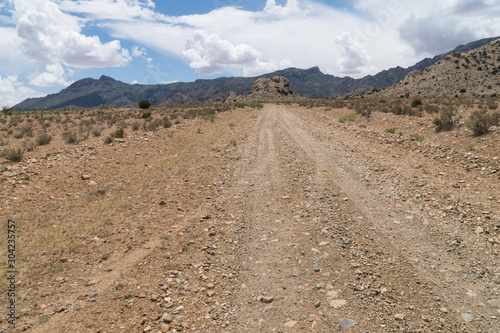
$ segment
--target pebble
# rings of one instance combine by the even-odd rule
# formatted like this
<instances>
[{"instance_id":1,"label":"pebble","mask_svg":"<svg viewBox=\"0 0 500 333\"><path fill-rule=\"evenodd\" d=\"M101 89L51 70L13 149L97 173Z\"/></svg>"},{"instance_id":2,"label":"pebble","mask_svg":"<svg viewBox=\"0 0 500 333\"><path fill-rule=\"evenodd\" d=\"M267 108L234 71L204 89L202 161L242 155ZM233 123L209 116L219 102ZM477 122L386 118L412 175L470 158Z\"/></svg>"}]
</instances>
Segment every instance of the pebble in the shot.
<instances>
[{"instance_id":1,"label":"pebble","mask_svg":"<svg viewBox=\"0 0 500 333\"><path fill-rule=\"evenodd\" d=\"M87 180L91 178L90 175L84 174L85 175L81 175L81 179L83 180Z\"/></svg>"},{"instance_id":2,"label":"pebble","mask_svg":"<svg viewBox=\"0 0 500 333\"><path fill-rule=\"evenodd\" d=\"M257 299L259 301L266 304L272 303L274 300L274 298L270 296L258 296Z\"/></svg>"},{"instance_id":3,"label":"pebble","mask_svg":"<svg viewBox=\"0 0 500 333\"><path fill-rule=\"evenodd\" d=\"M338 326L338 330L342 331L345 330L346 330L355 326L359 324L355 321L350 319L345 318L343 319L342 319Z\"/></svg>"},{"instance_id":4,"label":"pebble","mask_svg":"<svg viewBox=\"0 0 500 333\"><path fill-rule=\"evenodd\" d=\"M331 300L329 305L335 309L336 309L340 308L347 304L347 301L342 299L338 299L340 300Z\"/></svg>"},{"instance_id":5,"label":"pebble","mask_svg":"<svg viewBox=\"0 0 500 333\"><path fill-rule=\"evenodd\" d=\"M170 314L164 314L162 318L163 322L169 324L172 322L173 318Z\"/></svg>"},{"instance_id":6,"label":"pebble","mask_svg":"<svg viewBox=\"0 0 500 333\"><path fill-rule=\"evenodd\" d=\"M284 324L285 328L292 328L296 326L297 324L297 322L295 321L290 321Z\"/></svg>"},{"instance_id":7,"label":"pebble","mask_svg":"<svg viewBox=\"0 0 500 333\"><path fill-rule=\"evenodd\" d=\"M348 238L346 238L343 240L344 244L351 244L352 242L352 240Z\"/></svg>"},{"instance_id":8,"label":"pebble","mask_svg":"<svg viewBox=\"0 0 500 333\"><path fill-rule=\"evenodd\" d=\"M395 319L400 321L404 320L406 316L405 314L398 313L394 315L394 317Z\"/></svg>"},{"instance_id":9,"label":"pebble","mask_svg":"<svg viewBox=\"0 0 500 333\"><path fill-rule=\"evenodd\" d=\"M472 315L468 313L462 313L461 316L464 320L468 321L472 321L473 319Z\"/></svg>"}]
</instances>

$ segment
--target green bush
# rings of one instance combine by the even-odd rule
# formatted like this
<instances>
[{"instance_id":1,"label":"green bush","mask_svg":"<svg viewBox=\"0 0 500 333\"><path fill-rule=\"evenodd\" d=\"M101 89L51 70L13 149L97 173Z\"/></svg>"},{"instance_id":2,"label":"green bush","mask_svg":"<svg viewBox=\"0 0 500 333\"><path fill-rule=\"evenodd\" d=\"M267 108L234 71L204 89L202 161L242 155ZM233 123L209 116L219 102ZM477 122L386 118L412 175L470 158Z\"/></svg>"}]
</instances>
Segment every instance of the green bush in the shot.
<instances>
[{"instance_id":1,"label":"green bush","mask_svg":"<svg viewBox=\"0 0 500 333\"><path fill-rule=\"evenodd\" d=\"M416 141L419 142L425 141L424 140L424 136L419 134L414 134L410 136L412 137L411 138Z\"/></svg>"},{"instance_id":2,"label":"green bush","mask_svg":"<svg viewBox=\"0 0 500 333\"><path fill-rule=\"evenodd\" d=\"M395 134L396 130L396 128L390 128L385 130L386 133Z\"/></svg>"},{"instance_id":3,"label":"green bush","mask_svg":"<svg viewBox=\"0 0 500 333\"><path fill-rule=\"evenodd\" d=\"M352 113L342 116L339 120L340 123L345 123L347 121L352 121L356 120L356 119L358 115L356 112L352 112Z\"/></svg>"},{"instance_id":4,"label":"green bush","mask_svg":"<svg viewBox=\"0 0 500 333\"><path fill-rule=\"evenodd\" d=\"M150 100L141 100L139 103L139 107L142 109L149 109L151 105L149 101Z\"/></svg>"},{"instance_id":5,"label":"green bush","mask_svg":"<svg viewBox=\"0 0 500 333\"><path fill-rule=\"evenodd\" d=\"M104 143L107 144L111 144L114 140L111 136L109 136L105 139Z\"/></svg>"},{"instance_id":6,"label":"green bush","mask_svg":"<svg viewBox=\"0 0 500 333\"><path fill-rule=\"evenodd\" d=\"M449 107L451 108L444 109L441 113L440 117L433 120L433 124L435 125L435 129L436 133L438 133L444 131L449 131L453 130L458 123L459 119L456 115L456 111L453 108Z\"/></svg>"},{"instance_id":7,"label":"green bush","mask_svg":"<svg viewBox=\"0 0 500 333\"><path fill-rule=\"evenodd\" d=\"M472 113L466 125L470 129L473 131L474 136L480 136L485 134L489 132L490 127L495 125L499 121L495 121L495 118L484 110L480 111L476 111Z\"/></svg>"},{"instance_id":8,"label":"green bush","mask_svg":"<svg viewBox=\"0 0 500 333\"><path fill-rule=\"evenodd\" d=\"M151 117L151 112L147 111L145 112L143 112L142 116L141 114L141 118L146 119Z\"/></svg>"}]
</instances>

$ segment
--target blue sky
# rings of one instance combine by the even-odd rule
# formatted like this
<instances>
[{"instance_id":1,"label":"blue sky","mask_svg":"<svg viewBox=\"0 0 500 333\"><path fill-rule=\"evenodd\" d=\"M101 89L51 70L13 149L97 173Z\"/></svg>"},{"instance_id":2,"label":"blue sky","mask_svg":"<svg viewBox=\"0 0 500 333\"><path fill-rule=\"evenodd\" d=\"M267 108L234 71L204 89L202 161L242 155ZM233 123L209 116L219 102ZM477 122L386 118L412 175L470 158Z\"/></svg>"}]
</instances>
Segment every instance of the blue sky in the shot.
<instances>
[{"instance_id":1,"label":"blue sky","mask_svg":"<svg viewBox=\"0 0 500 333\"><path fill-rule=\"evenodd\" d=\"M424 58L448 51L459 45L481 38L500 36L500 3L496 0L423 0L419 1L399 0L333 0L197 0L191 1L127 0L0 0L0 106L14 105L26 98L35 97L57 92L79 79L107 75L124 82L150 84L213 78L223 76L253 76L289 67L308 68L318 65L322 72L339 76L363 77L396 66L409 66Z\"/></svg>"}]
</instances>

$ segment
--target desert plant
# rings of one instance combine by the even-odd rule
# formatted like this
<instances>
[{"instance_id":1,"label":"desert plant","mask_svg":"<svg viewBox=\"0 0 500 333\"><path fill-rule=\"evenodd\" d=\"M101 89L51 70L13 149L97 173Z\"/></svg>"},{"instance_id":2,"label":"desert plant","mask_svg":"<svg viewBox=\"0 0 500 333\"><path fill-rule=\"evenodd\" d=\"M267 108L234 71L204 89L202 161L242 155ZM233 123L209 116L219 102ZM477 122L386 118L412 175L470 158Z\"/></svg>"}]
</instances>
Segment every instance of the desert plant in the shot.
<instances>
[{"instance_id":1,"label":"desert plant","mask_svg":"<svg viewBox=\"0 0 500 333\"><path fill-rule=\"evenodd\" d=\"M52 138L53 137L44 132L39 135L36 140L37 145L41 146L46 145L47 145L51 142Z\"/></svg>"},{"instance_id":2,"label":"desert plant","mask_svg":"<svg viewBox=\"0 0 500 333\"><path fill-rule=\"evenodd\" d=\"M390 128L385 130L386 133L395 134L396 130L396 128Z\"/></svg>"},{"instance_id":3,"label":"desert plant","mask_svg":"<svg viewBox=\"0 0 500 333\"><path fill-rule=\"evenodd\" d=\"M170 128L172 125L172 123L168 117L163 117L162 120L162 126L165 128Z\"/></svg>"},{"instance_id":4,"label":"desert plant","mask_svg":"<svg viewBox=\"0 0 500 333\"><path fill-rule=\"evenodd\" d=\"M151 112L147 111L145 112L143 112L141 116L141 118L146 119L151 117Z\"/></svg>"},{"instance_id":5,"label":"desert plant","mask_svg":"<svg viewBox=\"0 0 500 333\"><path fill-rule=\"evenodd\" d=\"M495 125L495 118L484 110L480 111L476 111L472 113L469 119L466 124L467 127L473 131L474 136L480 136L488 133L491 126Z\"/></svg>"},{"instance_id":6,"label":"desert plant","mask_svg":"<svg viewBox=\"0 0 500 333\"><path fill-rule=\"evenodd\" d=\"M94 128L91 132L94 137L100 137L101 135L101 133L100 129L96 128Z\"/></svg>"},{"instance_id":7,"label":"desert plant","mask_svg":"<svg viewBox=\"0 0 500 333\"><path fill-rule=\"evenodd\" d=\"M120 128L118 129L114 132L111 134L112 139L113 138L124 138L125 134L125 133L123 128Z\"/></svg>"},{"instance_id":8,"label":"desert plant","mask_svg":"<svg viewBox=\"0 0 500 333\"><path fill-rule=\"evenodd\" d=\"M420 142L424 141L424 136L419 134L414 134L410 136L412 139L418 142Z\"/></svg>"},{"instance_id":9,"label":"desert plant","mask_svg":"<svg viewBox=\"0 0 500 333\"><path fill-rule=\"evenodd\" d=\"M342 116L339 120L340 123L345 123L347 121L353 121L357 118L358 114L356 112L352 112L352 113Z\"/></svg>"},{"instance_id":10,"label":"desert plant","mask_svg":"<svg viewBox=\"0 0 500 333\"><path fill-rule=\"evenodd\" d=\"M114 140L111 136L109 136L105 139L104 143L107 144L111 144Z\"/></svg>"},{"instance_id":11,"label":"desert plant","mask_svg":"<svg viewBox=\"0 0 500 333\"><path fill-rule=\"evenodd\" d=\"M456 115L456 110L450 107L448 108L443 110L441 113L440 117L436 118L432 121L435 126L435 130L437 134L438 133L444 131L449 131L453 130L458 123L459 119Z\"/></svg>"},{"instance_id":12,"label":"desert plant","mask_svg":"<svg viewBox=\"0 0 500 333\"><path fill-rule=\"evenodd\" d=\"M139 107L142 109L149 109L151 105L149 101L150 100L141 100L139 103Z\"/></svg>"},{"instance_id":13,"label":"desert plant","mask_svg":"<svg viewBox=\"0 0 500 333\"><path fill-rule=\"evenodd\" d=\"M78 143L78 139L76 134L74 132L70 131L66 131L62 133L62 136L65 142L69 144L76 144Z\"/></svg>"},{"instance_id":14,"label":"desert plant","mask_svg":"<svg viewBox=\"0 0 500 333\"><path fill-rule=\"evenodd\" d=\"M0 154L0 156L10 161L15 162L19 162L23 160L25 150L23 148L19 147L15 148L7 147Z\"/></svg>"},{"instance_id":15,"label":"desert plant","mask_svg":"<svg viewBox=\"0 0 500 333\"><path fill-rule=\"evenodd\" d=\"M140 126L140 123L139 122L136 122L132 123L132 130L135 131L139 130Z\"/></svg>"},{"instance_id":16,"label":"desert plant","mask_svg":"<svg viewBox=\"0 0 500 333\"><path fill-rule=\"evenodd\" d=\"M411 105L412 107L416 107L421 105L423 104L421 99L420 98L416 98L412 100Z\"/></svg>"}]
</instances>

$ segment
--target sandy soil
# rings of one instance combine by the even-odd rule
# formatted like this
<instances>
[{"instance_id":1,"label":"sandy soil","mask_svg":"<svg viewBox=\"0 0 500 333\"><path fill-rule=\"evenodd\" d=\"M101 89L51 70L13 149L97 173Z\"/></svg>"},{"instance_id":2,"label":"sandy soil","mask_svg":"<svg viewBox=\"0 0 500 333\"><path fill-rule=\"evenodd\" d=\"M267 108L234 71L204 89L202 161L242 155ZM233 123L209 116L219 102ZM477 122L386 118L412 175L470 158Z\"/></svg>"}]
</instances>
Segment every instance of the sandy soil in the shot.
<instances>
[{"instance_id":1,"label":"sandy soil","mask_svg":"<svg viewBox=\"0 0 500 333\"><path fill-rule=\"evenodd\" d=\"M17 326L8 326L3 305L0 329L6 332L330 332L341 329L350 332L500 332L499 209L499 130L479 140L462 131L434 135L429 119L402 117L375 113L370 120L362 118L352 123L340 124L337 119L348 110L307 109L291 106L267 105L261 110L238 110L219 114L215 121L191 120L168 130L129 133L125 139L105 146L100 138L75 146L51 146L42 148L2 175L2 216L15 219L19 229L17 262L19 268ZM385 133L391 126L405 131L403 136ZM426 134L423 143L409 139L409 134ZM2 238L1 256L4 261L6 242ZM6 293L1 293L0 302L6 304Z\"/></svg>"}]
</instances>

